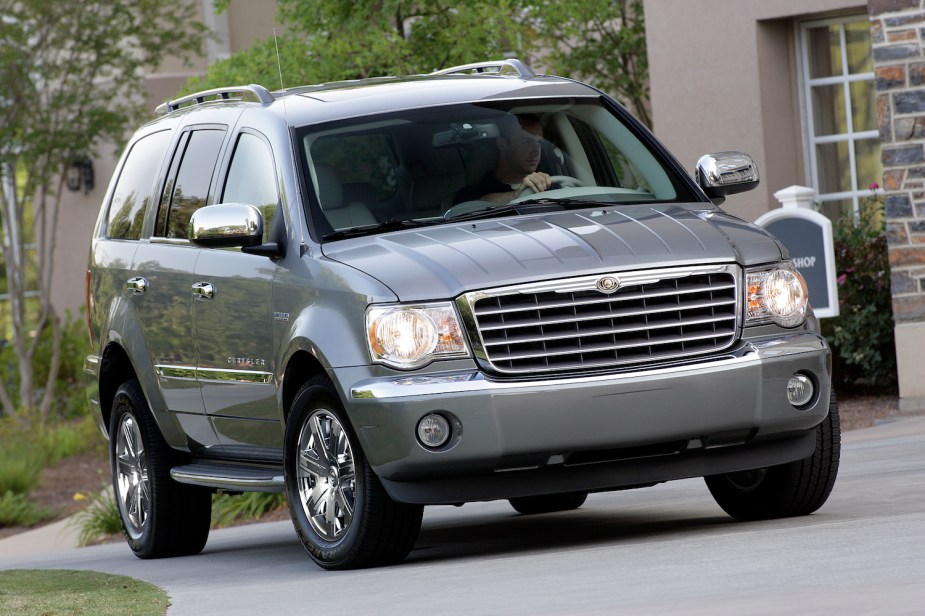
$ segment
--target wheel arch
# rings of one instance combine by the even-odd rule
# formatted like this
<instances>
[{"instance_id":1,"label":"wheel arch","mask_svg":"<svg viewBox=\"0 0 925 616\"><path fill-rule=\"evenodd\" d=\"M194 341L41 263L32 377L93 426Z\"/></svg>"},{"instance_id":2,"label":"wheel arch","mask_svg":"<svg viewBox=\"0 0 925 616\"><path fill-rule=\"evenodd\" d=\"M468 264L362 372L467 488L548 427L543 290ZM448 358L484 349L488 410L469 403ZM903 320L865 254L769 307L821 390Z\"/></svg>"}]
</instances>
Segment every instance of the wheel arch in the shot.
<instances>
[{"instance_id":1,"label":"wheel arch","mask_svg":"<svg viewBox=\"0 0 925 616\"><path fill-rule=\"evenodd\" d=\"M99 395L100 409L108 435L113 403L117 391L122 384L129 380L139 378L127 353L122 346L116 343L110 343L101 354L99 377Z\"/></svg>"},{"instance_id":2,"label":"wheel arch","mask_svg":"<svg viewBox=\"0 0 925 616\"><path fill-rule=\"evenodd\" d=\"M284 423L288 421L291 405L303 384L318 375L323 375L332 380L329 372L317 357L306 350L297 350L289 359L284 372L281 393L281 406Z\"/></svg>"}]
</instances>

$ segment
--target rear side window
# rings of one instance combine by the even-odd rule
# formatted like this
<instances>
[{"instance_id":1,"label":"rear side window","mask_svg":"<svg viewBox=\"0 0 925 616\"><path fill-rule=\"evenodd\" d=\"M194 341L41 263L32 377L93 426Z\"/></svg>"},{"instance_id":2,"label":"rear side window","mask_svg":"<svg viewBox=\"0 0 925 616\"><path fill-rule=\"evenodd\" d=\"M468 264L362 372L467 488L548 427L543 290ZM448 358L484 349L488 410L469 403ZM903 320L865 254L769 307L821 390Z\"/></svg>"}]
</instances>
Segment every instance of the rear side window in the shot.
<instances>
[{"instance_id":1,"label":"rear side window","mask_svg":"<svg viewBox=\"0 0 925 616\"><path fill-rule=\"evenodd\" d=\"M142 138L133 145L125 161L114 190L108 214L107 237L115 239L125 239L132 240L141 238L145 215L153 199L154 184L170 140L170 131L161 131Z\"/></svg>"},{"instance_id":2,"label":"rear side window","mask_svg":"<svg viewBox=\"0 0 925 616\"><path fill-rule=\"evenodd\" d=\"M188 224L193 212L206 204L211 181L225 134L225 130L215 129L192 130L188 139L182 139L175 158L180 155L179 166L175 176L171 173L172 180L168 185L158 218L158 234L171 238L188 239Z\"/></svg>"}]
</instances>

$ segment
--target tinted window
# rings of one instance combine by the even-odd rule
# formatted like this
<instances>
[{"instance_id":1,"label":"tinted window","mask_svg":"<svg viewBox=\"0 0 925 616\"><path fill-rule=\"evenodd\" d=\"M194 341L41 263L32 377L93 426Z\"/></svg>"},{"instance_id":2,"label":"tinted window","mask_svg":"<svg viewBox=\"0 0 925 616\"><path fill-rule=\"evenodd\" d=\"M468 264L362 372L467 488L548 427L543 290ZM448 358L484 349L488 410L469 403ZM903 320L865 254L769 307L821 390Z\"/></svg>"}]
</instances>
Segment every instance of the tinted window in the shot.
<instances>
[{"instance_id":1,"label":"tinted window","mask_svg":"<svg viewBox=\"0 0 925 616\"><path fill-rule=\"evenodd\" d=\"M522 211L493 208L493 204L547 201L565 209L637 205L651 203L684 203L698 200L688 179L655 149L635 124L594 97L570 99L536 98L416 108L302 127L298 132L304 176L314 191L308 214L315 236L336 240L350 235L389 232L395 225L375 226L375 222L400 220L418 226L445 224L458 215L481 213L485 216L516 215ZM536 171L556 178L541 196L522 190L523 179ZM355 187L373 189L374 199L358 198Z\"/></svg>"},{"instance_id":2,"label":"tinted window","mask_svg":"<svg viewBox=\"0 0 925 616\"><path fill-rule=\"evenodd\" d=\"M335 170L340 181L345 184L358 183L368 183L374 187L380 200L384 200L394 195L397 189L397 174L398 162L395 156L393 143L387 135L371 133L359 135L339 134L315 140L311 146L311 159L317 163L329 165Z\"/></svg>"},{"instance_id":3,"label":"tinted window","mask_svg":"<svg viewBox=\"0 0 925 616\"><path fill-rule=\"evenodd\" d=\"M170 131L161 131L142 138L133 145L127 157L114 190L109 210L107 236L118 239L137 239L141 237L145 214L151 202L154 183L170 139Z\"/></svg>"},{"instance_id":4,"label":"tinted window","mask_svg":"<svg viewBox=\"0 0 925 616\"><path fill-rule=\"evenodd\" d=\"M264 241L267 241L267 236L278 201L277 181L273 159L268 145L260 138L252 134L242 133L236 146L226 182L222 199L222 203L247 203L260 208L264 218Z\"/></svg>"},{"instance_id":5,"label":"tinted window","mask_svg":"<svg viewBox=\"0 0 925 616\"><path fill-rule=\"evenodd\" d=\"M224 130L209 129L192 132L185 148L171 193L168 212L166 236L172 238L188 238L188 221L194 211L205 205L213 173L224 137Z\"/></svg>"}]
</instances>

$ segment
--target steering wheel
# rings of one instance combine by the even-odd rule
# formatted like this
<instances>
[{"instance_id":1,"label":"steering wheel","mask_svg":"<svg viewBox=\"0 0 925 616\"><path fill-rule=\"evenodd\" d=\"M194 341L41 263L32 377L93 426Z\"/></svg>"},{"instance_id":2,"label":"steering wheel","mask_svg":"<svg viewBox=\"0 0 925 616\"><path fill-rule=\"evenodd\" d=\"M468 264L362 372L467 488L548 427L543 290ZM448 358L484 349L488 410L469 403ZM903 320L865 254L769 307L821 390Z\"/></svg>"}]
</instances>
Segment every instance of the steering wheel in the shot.
<instances>
[{"instance_id":1,"label":"steering wheel","mask_svg":"<svg viewBox=\"0 0 925 616\"><path fill-rule=\"evenodd\" d=\"M550 184L558 184L560 188L571 187L583 187L587 185L580 180L572 176L562 175L554 175L550 177ZM521 191L518 197L534 194L534 190L526 185Z\"/></svg>"}]
</instances>

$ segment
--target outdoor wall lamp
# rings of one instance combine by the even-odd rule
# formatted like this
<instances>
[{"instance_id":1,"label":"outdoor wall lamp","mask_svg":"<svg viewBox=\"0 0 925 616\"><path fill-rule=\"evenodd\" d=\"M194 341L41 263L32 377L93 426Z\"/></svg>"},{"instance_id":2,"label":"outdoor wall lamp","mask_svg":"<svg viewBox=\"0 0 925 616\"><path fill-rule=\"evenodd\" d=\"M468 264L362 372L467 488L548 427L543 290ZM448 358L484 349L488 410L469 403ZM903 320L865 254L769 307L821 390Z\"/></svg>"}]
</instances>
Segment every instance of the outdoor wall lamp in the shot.
<instances>
[{"instance_id":1,"label":"outdoor wall lamp","mask_svg":"<svg viewBox=\"0 0 925 616\"><path fill-rule=\"evenodd\" d=\"M73 160L68 167L66 171L66 184L68 189L72 191L79 191L82 187L85 194L89 193L94 187L94 173L92 160L87 157L81 157Z\"/></svg>"}]
</instances>

